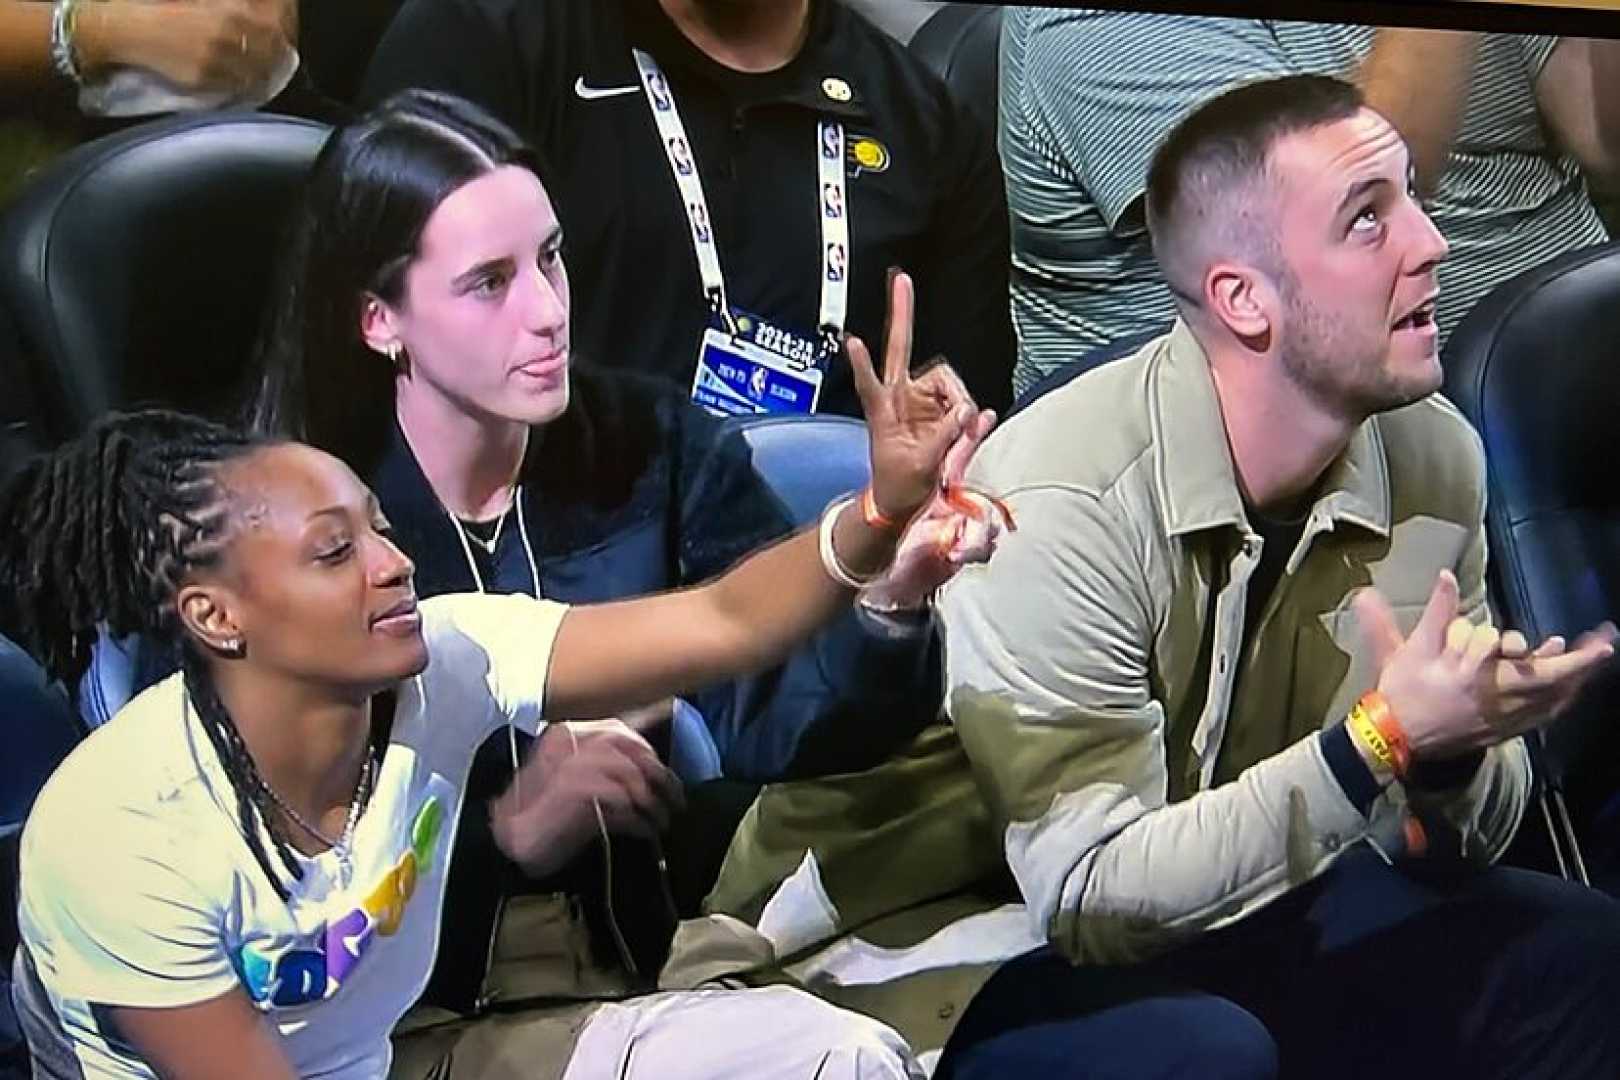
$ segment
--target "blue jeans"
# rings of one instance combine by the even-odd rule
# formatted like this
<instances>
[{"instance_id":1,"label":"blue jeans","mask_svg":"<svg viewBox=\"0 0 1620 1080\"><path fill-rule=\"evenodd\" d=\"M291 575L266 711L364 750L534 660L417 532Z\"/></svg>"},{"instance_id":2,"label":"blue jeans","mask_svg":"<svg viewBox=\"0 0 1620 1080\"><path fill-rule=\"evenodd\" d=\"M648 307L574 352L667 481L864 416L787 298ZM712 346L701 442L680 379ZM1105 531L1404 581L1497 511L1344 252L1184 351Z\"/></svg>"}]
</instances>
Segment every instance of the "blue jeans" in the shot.
<instances>
[{"instance_id":1,"label":"blue jeans","mask_svg":"<svg viewBox=\"0 0 1620 1080\"><path fill-rule=\"evenodd\" d=\"M1603 894L1525 870L1434 867L1420 876L1390 867L1367 847L1348 852L1329 872L1242 921L1140 965L1076 967L1048 947L1010 962L975 997L943 1054L934 1080L1022 1076L1051 1080L1071 1078L1363 1078L1537 1078L1612 1080L1620 1075L1620 905Z\"/></svg>"}]
</instances>

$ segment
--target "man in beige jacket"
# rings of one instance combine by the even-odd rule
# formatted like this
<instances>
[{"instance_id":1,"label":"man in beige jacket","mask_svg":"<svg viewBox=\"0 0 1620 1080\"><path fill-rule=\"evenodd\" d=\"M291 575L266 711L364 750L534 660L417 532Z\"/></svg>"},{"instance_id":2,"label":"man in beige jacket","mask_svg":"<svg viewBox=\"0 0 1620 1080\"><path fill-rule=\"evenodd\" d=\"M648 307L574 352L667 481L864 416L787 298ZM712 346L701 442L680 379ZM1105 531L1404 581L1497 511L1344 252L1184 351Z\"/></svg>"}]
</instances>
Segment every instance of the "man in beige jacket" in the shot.
<instances>
[{"instance_id":1,"label":"man in beige jacket","mask_svg":"<svg viewBox=\"0 0 1620 1080\"><path fill-rule=\"evenodd\" d=\"M1295 76L1232 91L1184 121L1159 152L1148 199L1157 254L1179 294L1182 317L1171 334L1044 397L1007 422L978 452L968 480L1006 500L1018 522L988 567L966 569L941 596L951 727L930 728L907 752L867 773L768 786L734 838L704 921L683 925L666 982L785 978L897 1027L938 1080L1007 1076L1259 1078L1620 1077L1620 905L1539 875L1488 867L1518 826L1531 786L1520 734L1552 717L1613 652L1609 627L1572 647L1492 631L1485 606L1484 463L1479 439L1436 390L1435 270L1447 247L1411 195L1406 146L1346 83Z\"/></svg>"},{"instance_id":2,"label":"man in beige jacket","mask_svg":"<svg viewBox=\"0 0 1620 1080\"><path fill-rule=\"evenodd\" d=\"M1148 226L1181 317L1169 335L1044 397L1008 423L977 457L968 479L1006 499L1019 525L991 565L964 573L943 594L949 710L1034 923L1051 945L1004 966L977 995L946 1048L940 1076L1065 1075L1077 1060L1101 1075L1128 1075L1141 1047L1219 1028L1249 1075L1354 1076L1620 1076L1620 905L1547 877L1489 866L1518 826L1532 783L1520 735L1552 717L1613 651L1611 630L1538 647L1490 628L1485 601L1484 458L1478 437L1443 398L1434 316L1436 268L1448 249L1412 193L1409 152L1397 132L1345 82L1305 75L1251 84L1215 98L1182 123L1158 150L1148 183ZM1045 1038L1006 1038L1039 1026Z\"/></svg>"}]
</instances>

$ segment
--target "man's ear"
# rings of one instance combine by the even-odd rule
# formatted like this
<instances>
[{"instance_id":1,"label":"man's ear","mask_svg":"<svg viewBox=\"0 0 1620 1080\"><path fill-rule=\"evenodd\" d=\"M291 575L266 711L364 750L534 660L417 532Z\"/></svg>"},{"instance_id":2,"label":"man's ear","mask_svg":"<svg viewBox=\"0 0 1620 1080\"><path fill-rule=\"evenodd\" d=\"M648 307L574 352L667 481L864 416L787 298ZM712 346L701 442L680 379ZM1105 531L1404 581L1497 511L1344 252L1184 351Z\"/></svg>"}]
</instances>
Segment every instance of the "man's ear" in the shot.
<instances>
[{"instance_id":1,"label":"man's ear","mask_svg":"<svg viewBox=\"0 0 1620 1080\"><path fill-rule=\"evenodd\" d=\"M376 295L368 293L363 299L360 308L358 328L362 339L373 351L384 357L396 356L403 347L399 332L398 317L393 308Z\"/></svg>"},{"instance_id":2,"label":"man's ear","mask_svg":"<svg viewBox=\"0 0 1620 1080\"><path fill-rule=\"evenodd\" d=\"M177 610L184 629L212 651L223 656L240 656L246 651L246 640L242 629L235 617L226 590L216 585L194 585L183 586L176 597Z\"/></svg>"},{"instance_id":3,"label":"man's ear","mask_svg":"<svg viewBox=\"0 0 1620 1080\"><path fill-rule=\"evenodd\" d=\"M1217 262L1209 268L1203 281L1205 305L1213 317L1241 340L1267 340L1275 329L1274 320L1280 299L1268 278L1251 266L1230 262Z\"/></svg>"}]
</instances>

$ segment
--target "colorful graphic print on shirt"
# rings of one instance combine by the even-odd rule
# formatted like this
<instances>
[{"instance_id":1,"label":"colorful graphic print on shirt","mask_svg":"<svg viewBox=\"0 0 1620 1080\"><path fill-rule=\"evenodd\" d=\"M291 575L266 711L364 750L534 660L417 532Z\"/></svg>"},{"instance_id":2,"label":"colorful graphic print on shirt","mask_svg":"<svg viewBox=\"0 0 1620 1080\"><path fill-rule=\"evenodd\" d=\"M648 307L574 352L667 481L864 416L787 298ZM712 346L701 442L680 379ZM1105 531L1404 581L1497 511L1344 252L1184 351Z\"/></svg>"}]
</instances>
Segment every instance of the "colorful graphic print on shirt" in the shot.
<instances>
[{"instance_id":1,"label":"colorful graphic print on shirt","mask_svg":"<svg viewBox=\"0 0 1620 1080\"><path fill-rule=\"evenodd\" d=\"M389 937L396 933L420 878L430 873L445 821L444 803L436 796L429 796L416 814L410 832L410 846L354 910L314 933L303 947L266 951L251 943L240 948L235 966L250 997L262 1009L301 1005L332 996L361 961L378 935Z\"/></svg>"}]
</instances>

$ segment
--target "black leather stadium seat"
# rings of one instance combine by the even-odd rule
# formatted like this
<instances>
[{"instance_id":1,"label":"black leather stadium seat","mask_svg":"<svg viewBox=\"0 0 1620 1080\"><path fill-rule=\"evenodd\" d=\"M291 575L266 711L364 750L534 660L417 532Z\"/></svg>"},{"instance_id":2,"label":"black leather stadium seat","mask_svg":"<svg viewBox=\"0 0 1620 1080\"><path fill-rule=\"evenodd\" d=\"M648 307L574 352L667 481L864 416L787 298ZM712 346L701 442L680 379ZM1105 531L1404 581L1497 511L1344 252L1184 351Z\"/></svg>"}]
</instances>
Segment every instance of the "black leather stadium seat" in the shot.
<instances>
[{"instance_id":1,"label":"black leather stadium seat","mask_svg":"<svg viewBox=\"0 0 1620 1080\"><path fill-rule=\"evenodd\" d=\"M20 337L8 310L0 305L0 386L6 389L0 396L0 483L31 453L47 446L40 406L33 373L25 361Z\"/></svg>"},{"instance_id":2,"label":"black leather stadium seat","mask_svg":"<svg viewBox=\"0 0 1620 1080\"><path fill-rule=\"evenodd\" d=\"M1571 253L1505 283L1482 300L1449 339L1444 354L1447 393L1482 434L1489 465L1488 535L1493 603L1501 624L1522 629L1535 641L1549 634L1575 635L1620 613L1620 474L1615 470L1616 414L1620 398L1620 245L1612 244ZM1603 822L1604 809L1620 785L1619 679L1602 676L1573 711L1549 730L1540 748L1542 778L1566 789L1576 824L1589 848L1608 849L1620 832ZM1593 862L1613 862L1612 854L1597 849Z\"/></svg>"},{"instance_id":3,"label":"black leather stadium seat","mask_svg":"<svg viewBox=\"0 0 1620 1080\"><path fill-rule=\"evenodd\" d=\"M68 438L105 410L156 402L217 415L235 393L258 326L283 218L328 129L314 122L250 113L223 113L154 122L84 145L56 162L22 192L0 220L0 306L14 319L20 362L37 389L42 442Z\"/></svg>"}]
</instances>

